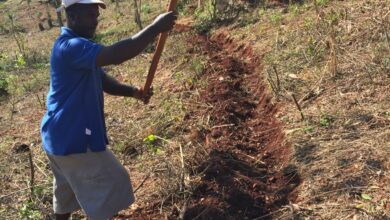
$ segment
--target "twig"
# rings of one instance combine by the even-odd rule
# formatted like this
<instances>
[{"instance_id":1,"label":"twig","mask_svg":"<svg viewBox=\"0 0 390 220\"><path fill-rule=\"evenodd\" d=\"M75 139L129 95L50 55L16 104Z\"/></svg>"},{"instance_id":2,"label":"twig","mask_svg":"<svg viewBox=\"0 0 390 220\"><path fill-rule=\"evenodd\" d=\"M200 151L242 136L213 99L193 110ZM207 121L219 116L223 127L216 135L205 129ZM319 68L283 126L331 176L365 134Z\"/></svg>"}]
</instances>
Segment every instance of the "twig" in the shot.
<instances>
[{"instance_id":1,"label":"twig","mask_svg":"<svg viewBox=\"0 0 390 220\"><path fill-rule=\"evenodd\" d=\"M270 85L272 90L275 94L276 96L278 94L275 87L274 83L271 77L270 76L270 75L267 70L268 77L267 78L267 79Z\"/></svg>"},{"instance_id":2,"label":"twig","mask_svg":"<svg viewBox=\"0 0 390 220\"><path fill-rule=\"evenodd\" d=\"M383 29L386 39L388 48L390 49L390 39L387 29L387 22L386 24L384 20L382 23L383 27L382 25Z\"/></svg>"},{"instance_id":3,"label":"twig","mask_svg":"<svg viewBox=\"0 0 390 220\"><path fill-rule=\"evenodd\" d=\"M146 181L151 175L155 170L152 170L144 179L139 185L133 192L135 194L143 185Z\"/></svg>"},{"instance_id":4,"label":"twig","mask_svg":"<svg viewBox=\"0 0 390 220\"><path fill-rule=\"evenodd\" d=\"M168 143L174 143L171 141L156 135L153 135L158 139L159 139Z\"/></svg>"},{"instance_id":5,"label":"twig","mask_svg":"<svg viewBox=\"0 0 390 220\"><path fill-rule=\"evenodd\" d=\"M331 27L331 29L329 38L330 46L330 55L331 57L329 70L333 78L334 77L335 77L337 73L338 69L337 55L337 49L336 34L334 25L332 22Z\"/></svg>"},{"instance_id":6,"label":"twig","mask_svg":"<svg viewBox=\"0 0 390 220\"><path fill-rule=\"evenodd\" d=\"M43 110L43 105L40 99L39 94L36 94L36 96L40 105L40 106Z\"/></svg>"},{"instance_id":7,"label":"twig","mask_svg":"<svg viewBox=\"0 0 390 220\"><path fill-rule=\"evenodd\" d=\"M165 202L171 195L172 197L172 193L171 193L161 201L160 208L160 214L162 214L162 209Z\"/></svg>"},{"instance_id":8,"label":"twig","mask_svg":"<svg viewBox=\"0 0 390 220\"><path fill-rule=\"evenodd\" d=\"M31 198L35 197L34 196L34 188L35 172L34 164L33 162L32 151L30 147L28 147L28 153L29 151L28 157L29 155L30 172L30 182Z\"/></svg>"},{"instance_id":9,"label":"twig","mask_svg":"<svg viewBox=\"0 0 390 220\"><path fill-rule=\"evenodd\" d=\"M302 102L307 100L310 99L311 94L315 92L314 91L322 82L323 78L321 77L309 91L308 93L307 91L307 94L303 96L299 101L298 99L298 103L302 104ZM313 98L317 97L322 93L320 92L313 97Z\"/></svg>"},{"instance_id":10,"label":"twig","mask_svg":"<svg viewBox=\"0 0 390 220\"><path fill-rule=\"evenodd\" d=\"M390 39L387 29L388 29L387 27L389 23L386 20L386 18L390 13L389 11L387 14L383 16L382 21L381 23L384 31L387 42L387 44L390 50Z\"/></svg>"},{"instance_id":11,"label":"twig","mask_svg":"<svg viewBox=\"0 0 390 220\"><path fill-rule=\"evenodd\" d=\"M181 182L180 187L180 191L182 192L185 185L184 180L185 166L184 162L184 158L183 153L182 146L183 145L179 144L180 153L181 161L181 176L180 180Z\"/></svg>"},{"instance_id":12,"label":"twig","mask_svg":"<svg viewBox=\"0 0 390 220\"><path fill-rule=\"evenodd\" d=\"M305 120L305 118L301 108L294 94L291 93L291 96L300 113L302 121L303 120Z\"/></svg>"},{"instance_id":13,"label":"twig","mask_svg":"<svg viewBox=\"0 0 390 220\"><path fill-rule=\"evenodd\" d=\"M273 69L275 73L277 81L277 88L279 92L280 89L280 81L278 72L275 65L274 67L273 65Z\"/></svg>"},{"instance_id":14,"label":"twig","mask_svg":"<svg viewBox=\"0 0 390 220\"><path fill-rule=\"evenodd\" d=\"M212 127L211 129L220 128L224 127L228 127L235 126L235 124L224 124L222 125L217 125Z\"/></svg>"}]
</instances>

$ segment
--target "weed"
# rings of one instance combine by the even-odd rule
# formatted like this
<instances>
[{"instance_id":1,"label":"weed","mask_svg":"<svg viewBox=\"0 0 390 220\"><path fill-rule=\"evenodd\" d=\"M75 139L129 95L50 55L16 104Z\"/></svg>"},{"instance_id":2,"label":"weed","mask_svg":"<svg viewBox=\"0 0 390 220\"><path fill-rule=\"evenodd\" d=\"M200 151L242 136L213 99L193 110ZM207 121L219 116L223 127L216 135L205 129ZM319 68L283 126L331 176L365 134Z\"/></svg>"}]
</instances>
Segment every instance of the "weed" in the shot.
<instances>
[{"instance_id":1,"label":"weed","mask_svg":"<svg viewBox=\"0 0 390 220\"><path fill-rule=\"evenodd\" d=\"M334 11L333 9L331 12L326 14L325 16L325 20L327 21L329 25L337 25L339 21L342 16L342 14Z\"/></svg>"},{"instance_id":2,"label":"weed","mask_svg":"<svg viewBox=\"0 0 390 220\"><path fill-rule=\"evenodd\" d=\"M126 148L126 143L122 141L117 142L119 143L115 143L114 147L112 148L116 150L114 151L123 152Z\"/></svg>"},{"instance_id":3,"label":"weed","mask_svg":"<svg viewBox=\"0 0 390 220\"><path fill-rule=\"evenodd\" d=\"M264 15L265 17L266 11L264 8L260 8L257 13L257 14L260 19L263 18Z\"/></svg>"},{"instance_id":4,"label":"weed","mask_svg":"<svg viewBox=\"0 0 390 220\"><path fill-rule=\"evenodd\" d=\"M7 93L7 89L8 85L6 78L6 75L2 72L0 72L0 96Z\"/></svg>"},{"instance_id":5,"label":"weed","mask_svg":"<svg viewBox=\"0 0 390 220\"><path fill-rule=\"evenodd\" d=\"M304 27L309 30L313 28L315 24L314 19L306 17L305 19L304 17Z\"/></svg>"},{"instance_id":6,"label":"weed","mask_svg":"<svg viewBox=\"0 0 390 220\"><path fill-rule=\"evenodd\" d=\"M20 36L18 29L17 31L17 27L15 19L15 15L11 13L8 13L8 17L10 22L11 28L11 32L14 39L18 47L20 54L22 54L25 59L27 55L26 51L25 42L26 44L25 40L21 34Z\"/></svg>"},{"instance_id":7,"label":"weed","mask_svg":"<svg viewBox=\"0 0 390 220\"><path fill-rule=\"evenodd\" d=\"M390 76L390 56L385 57L383 59L383 63L382 61L383 65L383 70L384 70L383 72Z\"/></svg>"},{"instance_id":8,"label":"weed","mask_svg":"<svg viewBox=\"0 0 390 220\"><path fill-rule=\"evenodd\" d=\"M321 126L325 127L329 127L331 124L335 119L335 117L327 114L323 114L321 118L320 117L320 122L319 122Z\"/></svg>"},{"instance_id":9,"label":"weed","mask_svg":"<svg viewBox=\"0 0 390 220\"><path fill-rule=\"evenodd\" d=\"M197 76L201 76L203 73L205 66L204 62L200 59L197 59L197 58L193 60L191 64L192 69L194 70Z\"/></svg>"},{"instance_id":10,"label":"weed","mask_svg":"<svg viewBox=\"0 0 390 220\"><path fill-rule=\"evenodd\" d=\"M207 34L213 27L215 23L214 22L214 21L207 19L200 19L195 23L194 28L196 31L197 32L201 34Z\"/></svg>"},{"instance_id":11,"label":"weed","mask_svg":"<svg viewBox=\"0 0 390 220\"><path fill-rule=\"evenodd\" d=\"M207 4L208 7L201 9L199 8L195 10L194 16L196 19L196 21L194 27L197 32L203 34L207 34L213 27L216 24L215 15L209 11L213 9L210 9L210 4Z\"/></svg>"},{"instance_id":12,"label":"weed","mask_svg":"<svg viewBox=\"0 0 390 220\"><path fill-rule=\"evenodd\" d=\"M302 5L296 4L291 4L293 5L289 5L289 11L293 17L296 17L300 15L306 10L307 10L306 8L301 6Z\"/></svg>"},{"instance_id":13,"label":"weed","mask_svg":"<svg viewBox=\"0 0 390 220\"><path fill-rule=\"evenodd\" d=\"M277 25L281 25L283 20L283 17L281 12L276 12L270 15L270 20L272 24Z\"/></svg>"},{"instance_id":14,"label":"weed","mask_svg":"<svg viewBox=\"0 0 390 220\"><path fill-rule=\"evenodd\" d=\"M385 207L387 202L386 199L377 200L372 197L371 195L364 193L363 193L360 195L361 199L357 205L354 207L357 209L362 210L368 213L374 213L379 210L383 210ZM372 188L375 189L375 188L376 187Z\"/></svg>"},{"instance_id":15,"label":"weed","mask_svg":"<svg viewBox=\"0 0 390 220\"><path fill-rule=\"evenodd\" d=\"M151 13L151 8L149 4L148 3L144 3L141 7L141 11L142 13L147 14Z\"/></svg>"},{"instance_id":16,"label":"weed","mask_svg":"<svg viewBox=\"0 0 390 220\"><path fill-rule=\"evenodd\" d=\"M212 0L208 0L204 2L204 6L196 9L194 15L196 19L195 26L195 30L199 33L206 34L214 27L232 22L235 19L239 18L240 12L245 10L245 7L240 4L235 5L234 1L232 2ZM245 21L241 20L241 26L245 26L248 24L254 23L258 20L250 15L250 21Z\"/></svg>"},{"instance_id":17,"label":"weed","mask_svg":"<svg viewBox=\"0 0 390 220\"><path fill-rule=\"evenodd\" d=\"M33 201L31 200L29 200L22 204L22 205L18 212L20 219L27 220L29 220L42 219L42 215L40 211L35 208L35 205Z\"/></svg>"},{"instance_id":18,"label":"weed","mask_svg":"<svg viewBox=\"0 0 390 220\"><path fill-rule=\"evenodd\" d=\"M327 5L330 1L331 0L315 0L315 4L317 4L317 6L323 7Z\"/></svg>"},{"instance_id":19,"label":"weed","mask_svg":"<svg viewBox=\"0 0 390 220\"><path fill-rule=\"evenodd\" d=\"M161 152L161 148L162 147L158 146L158 139L156 135L151 134L149 135L143 139L144 144L146 145L149 150L156 154L159 154Z\"/></svg>"},{"instance_id":20,"label":"weed","mask_svg":"<svg viewBox=\"0 0 390 220\"><path fill-rule=\"evenodd\" d=\"M16 59L15 66L13 67L17 68L21 68L25 67L27 63L26 62L25 58L22 54L18 54Z\"/></svg>"},{"instance_id":21,"label":"weed","mask_svg":"<svg viewBox=\"0 0 390 220\"><path fill-rule=\"evenodd\" d=\"M310 126L308 126L304 128L304 131L307 133L313 133L314 131L314 127Z\"/></svg>"},{"instance_id":22,"label":"weed","mask_svg":"<svg viewBox=\"0 0 390 220\"><path fill-rule=\"evenodd\" d=\"M185 13L183 14L187 15L186 6L193 1L189 0L181 0L183 1L179 1L176 8L177 11L180 12Z\"/></svg>"}]
</instances>

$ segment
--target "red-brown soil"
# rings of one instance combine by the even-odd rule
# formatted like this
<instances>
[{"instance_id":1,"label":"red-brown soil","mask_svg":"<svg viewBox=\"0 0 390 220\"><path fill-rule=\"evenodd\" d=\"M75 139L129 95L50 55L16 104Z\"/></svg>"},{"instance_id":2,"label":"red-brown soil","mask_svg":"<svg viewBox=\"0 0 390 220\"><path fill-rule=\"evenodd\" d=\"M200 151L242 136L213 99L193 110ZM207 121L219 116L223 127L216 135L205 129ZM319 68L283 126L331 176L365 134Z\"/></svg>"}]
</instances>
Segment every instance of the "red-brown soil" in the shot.
<instances>
[{"instance_id":1,"label":"red-brown soil","mask_svg":"<svg viewBox=\"0 0 390 220\"><path fill-rule=\"evenodd\" d=\"M243 43L237 43L225 33L219 33L210 38L200 37L197 42L207 53L209 60L202 80L207 82L207 86L201 93L202 101L214 107L206 112L200 112L200 114L208 115L215 126L205 134L204 143L209 152L208 160L203 162L198 168L198 172L204 172L202 182L196 189L188 204L184 219L191 219L198 216L198 219L251 219L267 215L276 208L288 203L291 194L300 181L298 174L295 168L286 164L289 156L289 150L285 142L281 123L276 120L275 115L277 107L271 103L271 97L267 93L267 89L262 80L261 71L261 57L255 54L251 47ZM283 165L285 169L280 169Z\"/></svg>"},{"instance_id":2,"label":"red-brown soil","mask_svg":"<svg viewBox=\"0 0 390 220\"><path fill-rule=\"evenodd\" d=\"M202 174L202 179L193 192L191 197L187 200L185 210L180 213L177 209L173 209L172 214L164 217L170 219L253 219L261 217L267 219L270 213L294 199L294 190L300 182L300 178L295 167L287 164L290 153L289 148L284 139L283 126L276 118L277 107L271 101L271 97L267 92L267 88L263 81L261 73L261 56L255 54L251 47L243 43L237 42L222 32L209 38L205 36L200 36L190 40L195 49L190 49L188 53L202 53L208 57L208 63L199 81L207 82L207 86L199 85L200 97L196 102L206 104L211 107L206 109L192 109L186 118L189 125L201 115L208 116L214 127L200 132L188 131L195 133L192 137L193 141L197 141L204 146L208 154L205 161L201 162L193 174ZM131 213L132 218L152 219L165 218L159 215L159 202Z\"/></svg>"}]
</instances>

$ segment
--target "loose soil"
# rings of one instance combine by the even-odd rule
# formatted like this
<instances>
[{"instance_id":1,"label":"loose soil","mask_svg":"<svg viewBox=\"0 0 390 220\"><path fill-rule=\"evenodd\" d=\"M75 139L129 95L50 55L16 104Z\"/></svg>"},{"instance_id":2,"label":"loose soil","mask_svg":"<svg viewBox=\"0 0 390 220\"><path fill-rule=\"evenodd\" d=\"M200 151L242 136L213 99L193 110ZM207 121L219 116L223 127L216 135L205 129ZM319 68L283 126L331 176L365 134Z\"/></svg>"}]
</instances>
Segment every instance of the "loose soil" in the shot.
<instances>
[{"instance_id":1,"label":"loose soil","mask_svg":"<svg viewBox=\"0 0 390 220\"><path fill-rule=\"evenodd\" d=\"M284 141L283 126L275 117L278 107L271 102L271 98L261 76L261 56L257 55L249 45L235 41L222 31L209 37L205 36L199 36L189 42L198 49L189 49L189 53L204 53L208 58L208 62L200 79L201 82L206 82L207 86L201 85L197 88L200 92L198 103L203 103L211 108L191 109L186 118L189 124L193 124L196 118L206 116L213 126L209 129L188 131L192 141L196 141L206 148L207 155L206 160L197 165L197 169L190 175L202 174L202 177L182 210L174 209L168 219L251 219L263 217L267 219L268 214L286 204L295 198L294 190L300 182L300 178L296 168L288 163L290 154L289 145ZM160 202L132 212L132 217L150 219L162 217L158 215Z\"/></svg>"}]
</instances>

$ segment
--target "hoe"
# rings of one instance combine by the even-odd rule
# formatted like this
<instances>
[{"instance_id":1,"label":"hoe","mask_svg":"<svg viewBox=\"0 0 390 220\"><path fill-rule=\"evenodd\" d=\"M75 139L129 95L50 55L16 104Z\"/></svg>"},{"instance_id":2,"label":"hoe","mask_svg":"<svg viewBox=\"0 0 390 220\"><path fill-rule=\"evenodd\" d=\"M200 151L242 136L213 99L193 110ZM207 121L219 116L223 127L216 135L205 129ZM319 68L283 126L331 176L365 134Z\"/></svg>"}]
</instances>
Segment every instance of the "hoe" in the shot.
<instances>
[{"instance_id":1,"label":"hoe","mask_svg":"<svg viewBox=\"0 0 390 220\"><path fill-rule=\"evenodd\" d=\"M144 92L149 90L152 84L154 77L158 64L159 61L164 48L165 43L168 36L168 32L165 32L161 34L158 41L157 48L154 54L152 61L147 77L143 90ZM172 11L175 10L177 4L177 0L171 0L168 9L168 11Z\"/></svg>"}]
</instances>

